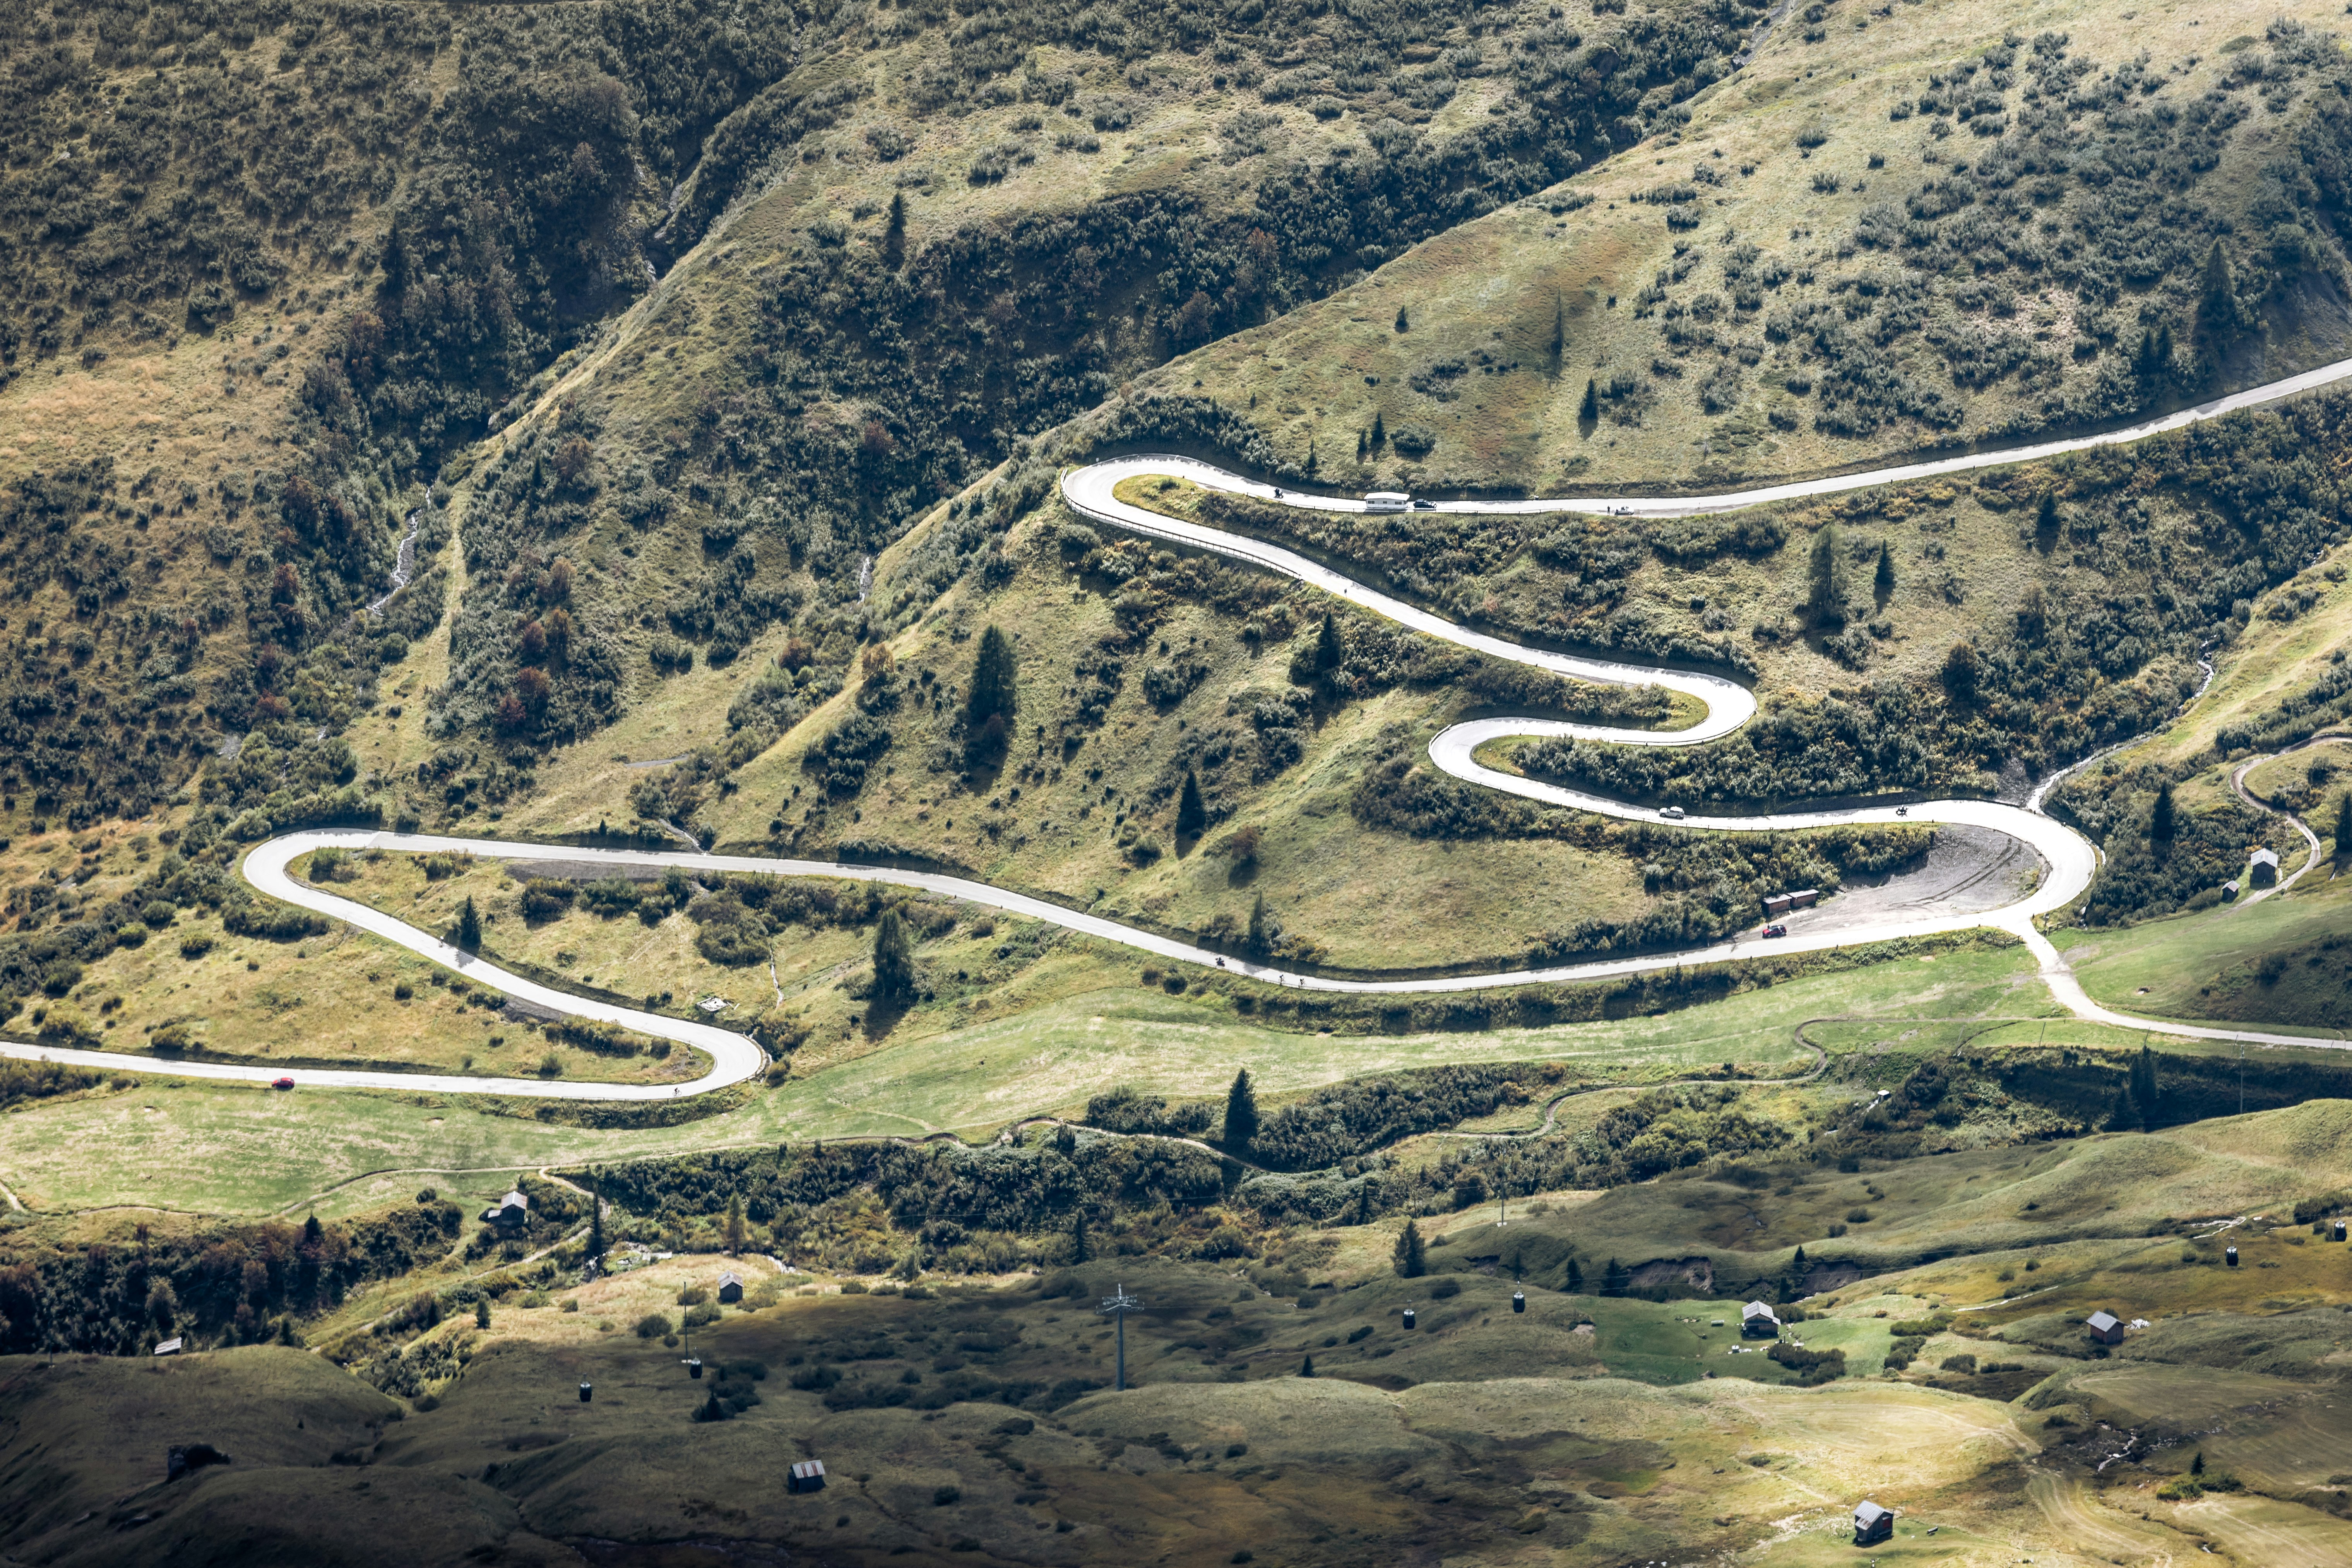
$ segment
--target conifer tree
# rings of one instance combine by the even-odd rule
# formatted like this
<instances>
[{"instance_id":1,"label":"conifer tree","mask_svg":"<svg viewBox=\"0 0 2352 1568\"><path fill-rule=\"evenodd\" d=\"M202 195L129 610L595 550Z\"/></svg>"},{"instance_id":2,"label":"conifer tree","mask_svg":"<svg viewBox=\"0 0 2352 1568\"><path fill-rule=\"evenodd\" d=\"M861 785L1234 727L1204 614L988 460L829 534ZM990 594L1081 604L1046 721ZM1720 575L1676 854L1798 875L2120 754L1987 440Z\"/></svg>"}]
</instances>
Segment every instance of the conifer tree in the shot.
<instances>
[{"instance_id":1,"label":"conifer tree","mask_svg":"<svg viewBox=\"0 0 2352 1568\"><path fill-rule=\"evenodd\" d=\"M1016 710L1016 663L1011 641L999 627L992 624L984 629L977 648L967 705L967 721L975 731L993 716L1010 721Z\"/></svg>"},{"instance_id":2,"label":"conifer tree","mask_svg":"<svg viewBox=\"0 0 2352 1568\"><path fill-rule=\"evenodd\" d=\"M1299 1375L1306 1378L1311 1378L1317 1376L1311 1354L1304 1358Z\"/></svg>"},{"instance_id":3,"label":"conifer tree","mask_svg":"<svg viewBox=\"0 0 2352 1568\"><path fill-rule=\"evenodd\" d=\"M1565 1293L1577 1294L1582 1292L1583 1279L1580 1266L1577 1259L1571 1255L1568 1261L1564 1282Z\"/></svg>"},{"instance_id":4,"label":"conifer tree","mask_svg":"<svg viewBox=\"0 0 2352 1568\"><path fill-rule=\"evenodd\" d=\"M1093 1257L1085 1214L1081 1211L1075 1215L1072 1229L1070 1260L1074 1266L1090 1261Z\"/></svg>"},{"instance_id":5,"label":"conifer tree","mask_svg":"<svg viewBox=\"0 0 2352 1568\"><path fill-rule=\"evenodd\" d=\"M2151 845L2160 849L2169 846L2174 840L2178 832L2177 811L2171 784L2168 781L2160 785L2152 805L2149 832Z\"/></svg>"},{"instance_id":6,"label":"conifer tree","mask_svg":"<svg viewBox=\"0 0 2352 1568\"><path fill-rule=\"evenodd\" d=\"M2142 1131L2151 1131L2160 1118L2158 1100L2160 1092L2154 1053L2145 1045L2133 1062L2130 1073L2130 1091L2137 1123Z\"/></svg>"},{"instance_id":7,"label":"conifer tree","mask_svg":"<svg viewBox=\"0 0 2352 1568\"><path fill-rule=\"evenodd\" d=\"M1345 647L1331 613L1327 611L1323 617L1315 652L1315 668L1318 674L1327 674L1339 668L1345 658Z\"/></svg>"},{"instance_id":8,"label":"conifer tree","mask_svg":"<svg viewBox=\"0 0 2352 1568\"><path fill-rule=\"evenodd\" d=\"M1892 595L1896 584L1890 542L1882 541L1874 578L1874 592L1882 600Z\"/></svg>"},{"instance_id":9,"label":"conifer tree","mask_svg":"<svg viewBox=\"0 0 2352 1568\"><path fill-rule=\"evenodd\" d=\"M1400 333L1408 331L1410 328L1408 310L1401 305L1394 321L1394 331Z\"/></svg>"},{"instance_id":10,"label":"conifer tree","mask_svg":"<svg viewBox=\"0 0 2352 1568\"><path fill-rule=\"evenodd\" d=\"M1605 1297L1622 1297L1629 1287L1630 1274L1613 1256L1607 1261L1600 1294Z\"/></svg>"},{"instance_id":11,"label":"conifer tree","mask_svg":"<svg viewBox=\"0 0 2352 1568\"><path fill-rule=\"evenodd\" d=\"M1239 1069L1229 1089L1223 1121L1223 1142L1229 1152L1247 1153L1259 1128L1259 1119L1253 1085L1247 1068Z\"/></svg>"},{"instance_id":12,"label":"conifer tree","mask_svg":"<svg viewBox=\"0 0 2352 1568\"><path fill-rule=\"evenodd\" d=\"M593 1180L590 1184L591 1223L587 1245L587 1261L600 1268L607 1248L603 1224L601 1194Z\"/></svg>"},{"instance_id":13,"label":"conifer tree","mask_svg":"<svg viewBox=\"0 0 2352 1568\"><path fill-rule=\"evenodd\" d=\"M1403 1278L1419 1278L1426 1274L1425 1244L1418 1229L1417 1222L1409 1218L1396 1244L1392 1257L1395 1272Z\"/></svg>"},{"instance_id":14,"label":"conifer tree","mask_svg":"<svg viewBox=\"0 0 2352 1568\"><path fill-rule=\"evenodd\" d=\"M1376 411L1370 433L1370 446L1372 450L1377 452L1385 447L1387 440L1383 414L1380 411Z\"/></svg>"},{"instance_id":15,"label":"conifer tree","mask_svg":"<svg viewBox=\"0 0 2352 1568\"><path fill-rule=\"evenodd\" d=\"M1809 560L1809 616L1816 626L1832 627L1843 626L1850 578L1842 540L1834 524L1826 524L1817 531Z\"/></svg>"},{"instance_id":16,"label":"conifer tree","mask_svg":"<svg viewBox=\"0 0 2352 1568\"><path fill-rule=\"evenodd\" d=\"M1597 424L1600 415L1597 389L1597 378L1589 378L1580 406L1578 418L1586 425Z\"/></svg>"},{"instance_id":17,"label":"conifer tree","mask_svg":"<svg viewBox=\"0 0 2352 1568\"><path fill-rule=\"evenodd\" d=\"M2231 263L2222 241L2217 237L2211 244L2204 266L2196 321L2197 334L2201 343L2210 353L2235 333L2242 322Z\"/></svg>"},{"instance_id":18,"label":"conifer tree","mask_svg":"<svg viewBox=\"0 0 2352 1568\"><path fill-rule=\"evenodd\" d=\"M2352 790L2340 797L2333 833L2335 859L2341 861L2352 853Z\"/></svg>"},{"instance_id":19,"label":"conifer tree","mask_svg":"<svg viewBox=\"0 0 2352 1568\"><path fill-rule=\"evenodd\" d=\"M1188 766L1185 773L1176 816L1175 830L1178 837L1196 837L1206 826L1206 813L1196 772Z\"/></svg>"},{"instance_id":20,"label":"conifer tree","mask_svg":"<svg viewBox=\"0 0 2352 1568\"><path fill-rule=\"evenodd\" d=\"M471 952L478 951L481 943L482 931L480 918L473 897L469 894L462 903L459 912L455 944L463 951Z\"/></svg>"},{"instance_id":21,"label":"conifer tree","mask_svg":"<svg viewBox=\"0 0 2352 1568\"><path fill-rule=\"evenodd\" d=\"M1264 894L1261 890L1255 896L1247 927L1246 942L1250 952L1260 954L1265 953L1270 944L1267 911Z\"/></svg>"},{"instance_id":22,"label":"conifer tree","mask_svg":"<svg viewBox=\"0 0 2352 1568\"><path fill-rule=\"evenodd\" d=\"M886 265L895 270L903 264L905 250L906 206L903 193L894 193L889 208L884 238L883 256Z\"/></svg>"},{"instance_id":23,"label":"conifer tree","mask_svg":"<svg viewBox=\"0 0 2352 1568\"><path fill-rule=\"evenodd\" d=\"M748 1241L748 1231L742 1197L738 1194L731 1196L725 1220L725 1241L728 1253L740 1257Z\"/></svg>"},{"instance_id":24,"label":"conifer tree","mask_svg":"<svg viewBox=\"0 0 2352 1568\"><path fill-rule=\"evenodd\" d=\"M910 942L903 921L896 908L885 910L877 927L874 949L874 977L877 998L890 1001L904 1001L914 990L914 973Z\"/></svg>"}]
</instances>

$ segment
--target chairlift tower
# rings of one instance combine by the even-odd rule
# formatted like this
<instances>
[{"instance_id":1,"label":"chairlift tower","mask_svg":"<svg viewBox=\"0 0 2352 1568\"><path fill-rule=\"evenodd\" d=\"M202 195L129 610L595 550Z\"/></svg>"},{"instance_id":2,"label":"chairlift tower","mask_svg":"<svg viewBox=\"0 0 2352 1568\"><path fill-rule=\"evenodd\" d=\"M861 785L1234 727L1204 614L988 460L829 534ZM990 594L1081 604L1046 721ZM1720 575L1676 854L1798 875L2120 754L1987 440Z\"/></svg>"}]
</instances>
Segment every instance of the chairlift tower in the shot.
<instances>
[{"instance_id":1,"label":"chairlift tower","mask_svg":"<svg viewBox=\"0 0 2352 1568\"><path fill-rule=\"evenodd\" d=\"M1126 1316L1132 1311L1142 1310L1144 1304L1139 1299L1128 1294L1121 1284L1115 1287L1115 1294L1102 1301L1099 1312L1113 1319L1117 1331L1117 1350L1115 1391L1124 1392L1125 1386L1124 1324Z\"/></svg>"}]
</instances>

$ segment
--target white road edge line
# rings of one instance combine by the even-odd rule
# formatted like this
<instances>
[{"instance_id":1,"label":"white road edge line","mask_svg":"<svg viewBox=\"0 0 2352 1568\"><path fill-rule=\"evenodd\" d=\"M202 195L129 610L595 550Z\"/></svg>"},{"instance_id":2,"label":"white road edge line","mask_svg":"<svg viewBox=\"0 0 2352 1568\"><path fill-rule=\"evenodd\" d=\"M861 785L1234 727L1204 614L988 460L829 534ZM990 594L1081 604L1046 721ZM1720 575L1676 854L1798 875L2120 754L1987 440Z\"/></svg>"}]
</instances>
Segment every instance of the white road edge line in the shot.
<instances>
[{"instance_id":1,"label":"white road edge line","mask_svg":"<svg viewBox=\"0 0 2352 1568\"><path fill-rule=\"evenodd\" d=\"M2084 1020L2180 1037L2346 1049L2352 1041L2228 1029L2131 1016L2094 1003L2033 920L2065 906L2088 887L2099 856L2087 839L2040 812L1992 802L1951 800L1876 807L1675 820L1675 827L1719 831L1771 831L1899 821L1985 826L2026 842L2044 860L2048 872L2026 897L1993 911L1883 921L1863 927L1769 941L1736 939L1696 950L1498 973L1391 981L1335 979L1254 963L1024 895L941 874L791 858L604 849L356 829L304 830L272 838L249 852L240 870L259 891L357 926L509 995L697 1047L711 1056L711 1070L684 1085L637 1085L191 1062L0 1040L0 1057L229 1082L265 1083L291 1076L300 1084L593 1101L652 1101L703 1094L755 1077L767 1059L753 1040L734 1032L579 996L517 976L378 910L291 879L290 861L320 847L460 852L514 860L559 860L877 882L938 893L1175 960L1290 988L1349 994L1432 994L1607 978L1685 966L1990 928L2015 933L2035 955L2042 979L2059 1003ZM1364 512L1361 500L1289 492L1182 456L1118 458L1066 474L1062 497L1074 511L1119 530L1201 548L1288 575L1436 639L1555 674L1605 684L1658 686L1701 700L1706 716L1684 731L1653 731L1543 720L1486 720L1451 726L1431 743L1432 761L1451 775L1523 797L1624 819L1666 823L1660 812L1488 769L1474 759L1477 745L1504 737L1565 737L1623 744L1691 746L1717 740L1744 725L1757 709L1752 692L1727 678L1534 649L1465 627L1369 587L1291 550L1133 507L1112 493L1124 479L1178 471L1206 488L1314 510ZM2352 358L2110 432L1710 496L1443 501L1433 510L1468 514L1689 516L1911 481L2142 440L2352 378Z\"/></svg>"}]
</instances>

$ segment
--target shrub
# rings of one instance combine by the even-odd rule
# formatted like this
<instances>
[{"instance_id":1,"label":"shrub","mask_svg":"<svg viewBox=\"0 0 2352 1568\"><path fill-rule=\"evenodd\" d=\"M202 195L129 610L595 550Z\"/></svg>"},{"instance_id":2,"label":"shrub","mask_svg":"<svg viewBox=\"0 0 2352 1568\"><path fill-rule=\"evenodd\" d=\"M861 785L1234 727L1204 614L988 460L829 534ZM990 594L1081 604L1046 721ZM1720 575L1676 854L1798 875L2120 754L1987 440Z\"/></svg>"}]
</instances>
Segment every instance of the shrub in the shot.
<instances>
[{"instance_id":1,"label":"shrub","mask_svg":"<svg viewBox=\"0 0 2352 1568\"><path fill-rule=\"evenodd\" d=\"M635 884L622 877L608 877L591 883L582 891L582 899L592 910L600 915L616 915L635 910L640 901L640 895Z\"/></svg>"},{"instance_id":2,"label":"shrub","mask_svg":"<svg viewBox=\"0 0 2352 1568\"><path fill-rule=\"evenodd\" d=\"M672 1323L666 1314L659 1312L650 1312L640 1318L635 1326L635 1334L642 1339L652 1339L663 1337L674 1331Z\"/></svg>"},{"instance_id":3,"label":"shrub","mask_svg":"<svg viewBox=\"0 0 2352 1568\"><path fill-rule=\"evenodd\" d=\"M526 882L520 906L527 921L536 923L559 918L568 910L578 891L570 882L557 879L535 879Z\"/></svg>"},{"instance_id":4,"label":"shrub","mask_svg":"<svg viewBox=\"0 0 2352 1568\"><path fill-rule=\"evenodd\" d=\"M1811 1351L1801 1348L1784 1340L1775 1343L1767 1352L1769 1360L1799 1373L1795 1381L1802 1386L1816 1386L1842 1376L1845 1369L1845 1355L1843 1350Z\"/></svg>"},{"instance_id":5,"label":"shrub","mask_svg":"<svg viewBox=\"0 0 2352 1568\"><path fill-rule=\"evenodd\" d=\"M1123 1087L1089 1100L1084 1119L1087 1124L1111 1131L1197 1137L1205 1135L1214 1122L1215 1107L1206 1100L1182 1102L1171 1106L1166 1099Z\"/></svg>"},{"instance_id":6,"label":"shrub","mask_svg":"<svg viewBox=\"0 0 2352 1568\"><path fill-rule=\"evenodd\" d=\"M227 933L286 942L325 934L331 928L324 918L290 906L263 904L251 900L229 903L224 910L221 921Z\"/></svg>"}]
</instances>

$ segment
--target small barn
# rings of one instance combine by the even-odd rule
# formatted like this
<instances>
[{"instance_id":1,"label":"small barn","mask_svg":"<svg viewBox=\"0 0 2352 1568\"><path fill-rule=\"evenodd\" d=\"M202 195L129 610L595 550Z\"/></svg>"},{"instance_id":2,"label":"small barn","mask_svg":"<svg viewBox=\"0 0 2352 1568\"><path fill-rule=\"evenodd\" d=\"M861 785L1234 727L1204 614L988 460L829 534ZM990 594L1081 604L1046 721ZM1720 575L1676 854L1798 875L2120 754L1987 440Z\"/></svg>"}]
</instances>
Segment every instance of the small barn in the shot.
<instances>
[{"instance_id":1,"label":"small barn","mask_svg":"<svg viewBox=\"0 0 2352 1568\"><path fill-rule=\"evenodd\" d=\"M1782 1325L1772 1308L1760 1300L1748 1302L1741 1310L1741 1330L1743 1336L1778 1339Z\"/></svg>"},{"instance_id":2,"label":"small barn","mask_svg":"<svg viewBox=\"0 0 2352 1568\"><path fill-rule=\"evenodd\" d=\"M825 1472L822 1461L812 1459L794 1463L790 1468L788 1479L788 1492L794 1493L813 1492L824 1489L825 1483Z\"/></svg>"},{"instance_id":3,"label":"small barn","mask_svg":"<svg viewBox=\"0 0 2352 1568\"><path fill-rule=\"evenodd\" d=\"M184 1346L184 1338L176 1336L161 1342L155 1347L153 1354L157 1356L175 1355L182 1352Z\"/></svg>"},{"instance_id":4,"label":"small barn","mask_svg":"<svg viewBox=\"0 0 2352 1568\"><path fill-rule=\"evenodd\" d=\"M2280 868L2279 856L2271 849L2265 847L2253 850L2250 858L2248 880L2251 885L2257 888L2272 887L2277 883Z\"/></svg>"},{"instance_id":5,"label":"small barn","mask_svg":"<svg viewBox=\"0 0 2352 1568\"><path fill-rule=\"evenodd\" d=\"M719 1302L729 1304L740 1303L743 1294L743 1285L740 1277L732 1271L725 1271L719 1276L717 1289L717 1298Z\"/></svg>"},{"instance_id":6,"label":"small barn","mask_svg":"<svg viewBox=\"0 0 2352 1568\"><path fill-rule=\"evenodd\" d=\"M1800 910L1811 908L1817 905L1820 896L1819 890L1814 889L1792 890L1788 896L1792 909Z\"/></svg>"},{"instance_id":7,"label":"small barn","mask_svg":"<svg viewBox=\"0 0 2352 1568\"><path fill-rule=\"evenodd\" d=\"M521 1226L528 1219L529 1199L518 1190L510 1190L498 1204L483 1211L481 1217L484 1222L505 1226Z\"/></svg>"},{"instance_id":8,"label":"small barn","mask_svg":"<svg viewBox=\"0 0 2352 1568\"><path fill-rule=\"evenodd\" d=\"M2103 1310L2095 1312L2084 1321L2092 1339L2100 1343L2110 1345L2121 1343L2125 1336L2125 1324L2117 1317Z\"/></svg>"},{"instance_id":9,"label":"small barn","mask_svg":"<svg viewBox=\"0 0 2352 1568\"><path fill-rule=\"evenodd\" d=\"M1853 1544L1859 1546L1872 1545L1891 1539L1895 1517L1893 1511L1883 1508L1869 1500L1864 1500L1855 1509L1853 1516Z\"/></svg>"},{"instance_id":10,"label":"small barn","mask_svg":"<svg viewBox=\"0 0 2352 1568\"><path fill-rule=\"evenodd\" d=\"M1790 896L1785 893L1777 893L1764 898L1763 908L1768 917L1775 917L1788 913L1791 904Z\"/></svg>"}]
</instances>

